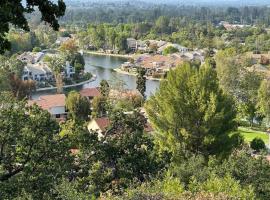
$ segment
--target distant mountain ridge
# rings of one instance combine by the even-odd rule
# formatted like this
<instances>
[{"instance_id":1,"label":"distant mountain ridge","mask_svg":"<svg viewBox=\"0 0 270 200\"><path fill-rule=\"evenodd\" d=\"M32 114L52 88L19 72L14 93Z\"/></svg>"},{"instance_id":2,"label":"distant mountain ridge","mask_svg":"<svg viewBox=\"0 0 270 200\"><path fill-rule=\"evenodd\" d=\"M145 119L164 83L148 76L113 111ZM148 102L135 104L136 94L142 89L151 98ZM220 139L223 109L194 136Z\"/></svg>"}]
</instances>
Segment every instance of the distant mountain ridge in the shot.
<instances>
[{"instance_id":1,"label":"distant mountain ridge","mask_svg":"<svg viewBox=\"0 0 270 200\"><path fill-rule=\"evenodd\" d=\"M131 0L82 0L65 0L66 4L73 3L71 4L76 3L76 4L81 3L111 3L116 2L127 3L129 2L133 4L139 3L141 2L155 4L172 4L185 5L204 6L224 6L222 5L229 6L257 6L270 5L270 4L269 0Z\"/></svg>"}]
</instances>

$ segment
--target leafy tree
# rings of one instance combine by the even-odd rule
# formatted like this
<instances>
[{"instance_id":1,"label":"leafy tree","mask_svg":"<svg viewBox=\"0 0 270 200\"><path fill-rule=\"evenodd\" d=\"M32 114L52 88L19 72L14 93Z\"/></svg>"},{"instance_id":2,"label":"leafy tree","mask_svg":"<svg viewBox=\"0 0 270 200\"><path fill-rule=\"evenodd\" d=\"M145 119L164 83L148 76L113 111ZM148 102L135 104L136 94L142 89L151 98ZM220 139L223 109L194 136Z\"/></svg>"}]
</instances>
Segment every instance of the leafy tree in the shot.
<instances>
[{"instance_id":1,"label":"leafy tree","mask_svg":"<svg viewBox=\"0 0 270 200\"><path fill-rule=\"evenodd\" d=\"M102 95L102 96L107 98L109 95L110 90L110 86L108 82L106 80L102 80L100 83L100 89L99 89Z\"/></svg>"},{"instance_id":2,"label":"leafy tree","mask_svg":"<svg viewBox=\"0 0 270 200\"><path fill-rule=\"evenodd\" d=\"M17 60L16 55L15 55L9 58L2 56L0 58L0 89L3 91L8 91L12 92L13 96L19 99L22 99L26 97L29 97L31 94L35 89L35 85L34 81L29 80L25 81L21 80L22 75L25 64L19 60Z\"/></svg>"},{"instance_id":3,"label":"leafy tree","mask_svg":"<svg viewBox=\"0 0 270 200\"><path fill-rule=\"evenodd\" d=\"M250 155L250 150L245 148L237 150L232 153L226 161L225 159L222 164L215 167L216 173L223 176L226 174L230 174L235 180L239 181L242 186L245 187L252 186L254 190L257 199L267 200L270 196L270 191L269 187L270 182L268 178L270 174L270 167L269 162L263 157L259 157L255 158Z\"/></svg>"},{"instance_id":4,"label":"leafy tree","mask_svg":"<svg viewBox=\"0 0 270 200\"><path fill-rule=\"evenodd\" d=\"M229 138L228 133L235 128L235 116L236 114L233 101L223 93L219 86L216 72L211 68L207 66L203 66L199 70L192 68L189 64L185 64L168 73L167 80L161 81L160 90L146 102L146 110L153 125L159 133L157 136L159 145L161 149L171 152L176 156L182 153L190 152L207 156L213 154L218 154L227 150ZM222 143L222 150L220 147Z\"/></svg>"},{"instance_id":5,"label":"leafy tree","mask_svg":"<svg viewBox=\"0 0 270 200\"><path fill-rule=\"evenodd\" d=\"M242 187L237 181L232 178L228 176L223 178L215 177L213 174L208 180L202 183L201 182L197 183L195 179L189 186L189 190L185 190L182 184L178 178L172 177L166 177L163 179L154 180L151 182L146 182L134 189L129 189L122 195L111 199L119 200L126 199L130 200L137 199L143 200L144 199L169 200L174 199L183 200L188 199L195 200L202 200L206 199L210 200L223 199L239 199L243 200L256 199L252 188L246 187Z\"/></svg>"},{"instance_id":6,"label":"leafy tree","mask_svg":"<svg viewBox=\"0 0 270 200\"><path fill-rule=\"evenodd\" d=\"M250 66L248 59L243 56L236 55L235 49L231 48L221 51L217 55L217 59L216 66L218 76L220 83L220 85L224 91L232 96L236 101L239 113L238 112L240 119L245 119L245 118L249 120L251 127L253 124L254 118L258 117L257 116L256 103L257 105L257 92L259 88L262 79L261 75L254 71L250 71L246 68Z\"/></svg>"},{"instance_id":7,"label":"leafy tree","mask_svg":"<svg viewBox=\"0 0 270 200\"><path fill-rule=\"evenodd\" d=\"M131 181L136 179L140 181L144 180L148 177L157 173L161 166L161 164L155 158L154 148L152 139L148 136L144 134L144 128L146 121L144 117L139 113L135 112L132 114L125 114L120 111L118 111L111 114L110 118L111 124L107 131L105 133L104 141L100 141L104 144L103 155L104 156L100 163L103 168L108 170L112 172L110 175L108 182L110 186L113 190L117 192L121 187L126 187Z\"/></svg>"},{"instance_id":8,"label":"leafy tree","mask_svg":"<svg viewBox=\"0 0 270 200\"><path fill-rule=\"evenodd\" d=\"M93 200L96 199L92 196L84 192L82 192L77 189L78 185L78 183L74 181L72 182L71 182L67 179L63 179L61 183L59 185L55 186L54 190L56 194L56 198L58 199L67 200L75 200L73 199L80 200Z\"/></svg>"},{"instance_id":9,"label":"leafy tree","mask_svg":"<svg viewBox=\"0 0 270 200\"><path fill-rule=\"evenodd\" d=\"M269 80L266 80L262 81L262 82L258 92L258 102L257 106L260 113L264 116L265 116L268 121L268 125L270 122L270 103L269 99L270 93L270 82Z\"/></svg>"},{"instance_id":10,"label":"leafy tree","mask_svg":"<svg viewBox=\"0 0 270 200\"><path fill-rule=\"evenodd\" d=\"M264 149L266 148L264 147L266 147L264 142L261 138L257 138L257 137L253 139L250 143L250 147L254 150L258 152Z\"/></svg>"},{"instance_id":11,"label":"leafy tree","mask_svg":"<svg viewBox=\"0 0 270 200\"><path fill-rule=\"evenodd\" d=\"M169 18L165 16L160 16L157 20L155 24L155 27L157 31L158 32L162 34L168 33L169 29Z\"/></svg>"},{"instance_id":12,"label":"leafy tree","mask_svg":"<svg viewBox=\"0 0 270 200\"><path fill-rule=\"evenodd\" d=\"M163 54L166 55L172 54L180 51L175 47L173 46L168 46L168 47L164 49Z\"/></svg>"},{"instance_id":13,"label":"leafy tree","mask_svg":"<svg viewBox=\"0 0 270 200\"><path fill-rule=\"evenodd\" d=\"M92 116L93 118L97 118L102 117L107 115L108 105L107 98L103 96L99 97L94 97L92 104Z\"/></svg>"},{"instance_id":14,"label":"leafy tree","mask_svg":"<svg viewBox=\"0 0 270 200\"><path fill-rule=\"evenodd\" d=\"M120 51L124 51L124 53L127 49L127 36L123 34L121 34L117 36L116 39L116 45L119 50Z\"/></svg>"},{"instance_id":15,"label":"leafy tree","mask_svg":"<svg viewBox=\"0 0 270 200\"><path fill-rule=\"evenodd\" d=\"M76 41L73 39L69 39L71 40L68 40L61 45L59 49L64 53L68 55L74 55L76 52L77 54L78 48L76 44Z\"/></svg>"},{"instance_id":16,"label":"leafy tree","mask_svg":"<svg viewBox=\"0 0 270 200\"><path fill-rule=\"evenodd\" d=\"M48 60L48 66L52 69L56 83L57 91L58 93L62 93L63 91L63 78L62 73L64 70L64 68L65 62L63 57L59 57L55 56L53 57L47 58Z\"/></svg>"},{"instance_id":17,"label":"leafy tree","mask_svg":"<svg viewBox=\"0 0 270 200\"><path fill-rule=\"evenodd\" d=\"M1 15L2 14L0 19L1 23L0 36L0 53L4 53L5 50L10 49L10 44L6 38L5 39L5 34L9 32L9 24L12 24L24 30L29 31L29 27L24 13L31 13L35 11L34 7L38 8L42 15L41 20L47 22L56 30L60 27L59 26L57 19L58 18L64 15L66 7L63 1L61 0L58 1L58 5L47 0L43 1L34 0L30 1L26 1L25 4L21 1L13 1L5 0L1 2L0 11Z\"/></svg>"},{"instance_id":18,"label":"leafy tree","mask_svg":"<svg viewBox=\"0 0 270 200\"><path fill-rule=\"evenodd\" d=\"M66 102L66 107L68 110L73 120L87 120L89 115L90 115L90 104L88 100L84 97L82 97L79 93L75 91L71 91L68 95Z\"/></svg>"},{"instance_id":19,"label":"leafy tree","mask_svg":"<svg viewBox=\"0 0 270 200\"><path fill-rule=\"evenodd\" d=\"M82 72L84 70L85 62L84 58L82 54L77 52L78 53L73 54L71 60L71 65L75 67L75 72L78 73Z\"/></svg>"},{"instance_id":20,"label":"leafy tree","mask_svg":"<svg viewBox=\"0 0 270 200\"><path fill-rule=\"evenodd\" d=\"M146 85L146 79L145 74L146 76L146 71L145 69L141 67L142 68L138 68L137 83L137 89L141 94L144 98L145 97Z\"/></svg>"},{"instance_id":21,"label":"leafy tree","mask_svg":"<svg viewBox=\"0 0 270 200\"><path fill-rule=\"evenodd\" d=\"M1 151L0 162L0 197L6 199L12 199L19 196L24 191L32 195L34 199L43 199L45 193L50 194L50 190L69 169L72 160L69 154L69 148L67 138L62 138L58 135L59 127L57 123L52 119L50 114L42 110L36 106L28 107L25 102L16 100L7 94L1 93L0 98L0 103L1 107L0 114L0 147Z\"/></svg>"},{"instance_id":22,"label":"leafy tree","mask_svg":"<svg viewBox=\"0 0 270 200\"><path fill-rule=\"evenodd\" d=\"M243 199L241 200L255 199L255 195L252 187L246 186L244 187L240 185L238 181L237 181L233 178L229 176L225 176L224 178L216 177L215 175L211 175L208 180L202 183L200 182L196 182L196 180L193 180L191 184L190 182L189 189L194 193L205 192L206 194L209 193L213 195L210 195L215 197L212 199L222 199L222 197L225 199Z\"/></svg>"},{"instance_id":23,"label":"leafy tree","mask_svg":"<svg viewBox=\"0 0 270 200\"><path fill-rule=\"evenodd\" d=\"M40 52L41 50L41 48L39 47L34 47L32 51L33 52Z\"/></svg>"}]
</instances>

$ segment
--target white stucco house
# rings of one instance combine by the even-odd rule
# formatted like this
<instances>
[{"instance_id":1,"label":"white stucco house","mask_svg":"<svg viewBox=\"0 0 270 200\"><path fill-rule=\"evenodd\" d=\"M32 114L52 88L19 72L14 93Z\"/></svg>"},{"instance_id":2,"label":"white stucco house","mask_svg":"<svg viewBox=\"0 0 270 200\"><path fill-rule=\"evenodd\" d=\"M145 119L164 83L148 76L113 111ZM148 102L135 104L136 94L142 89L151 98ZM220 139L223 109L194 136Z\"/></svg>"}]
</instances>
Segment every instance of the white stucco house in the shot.
<instances>
[{"instance_id":1,"label":"white stucco house","mask_svg":"<svg viewBox=\"0 0 270 200\"><path fill-rule=\"evenodd\" d=\"M44 95L39 97L39 99L33 100L29 100L28 103L29 106L36 104L37 105L44 110L46 110L51 114L52 118L54 118L59 121L65 121L67 116L67 113L65 105L66 98L64 94L57 94L53 95Z\"/></svg>"},{"instance_id":2,"label":"white stucco house","mask_svg":"<svg viewBox=\"0 0 270 200\"><path fill-rule=\"evenodd\" d=\"M39 82L43 81L50 80L53 78L53 74L52 71L45 63L39 62L40 63L32 64L28 63L24 68L22 78L22 80L33 80Z\"/></svg>"},{"instance_id":3,"label":"white stucco house","mask_svg":"<svg viewBox=\"0 0 270 200\"><path fill-rule=\"evenodd\" d=\"M67 78L72 78L74 76L75 72L75 67L71 66L70 63L71 62L66 61L65 70L65 74Z\"/></svg>"}]
</instances>

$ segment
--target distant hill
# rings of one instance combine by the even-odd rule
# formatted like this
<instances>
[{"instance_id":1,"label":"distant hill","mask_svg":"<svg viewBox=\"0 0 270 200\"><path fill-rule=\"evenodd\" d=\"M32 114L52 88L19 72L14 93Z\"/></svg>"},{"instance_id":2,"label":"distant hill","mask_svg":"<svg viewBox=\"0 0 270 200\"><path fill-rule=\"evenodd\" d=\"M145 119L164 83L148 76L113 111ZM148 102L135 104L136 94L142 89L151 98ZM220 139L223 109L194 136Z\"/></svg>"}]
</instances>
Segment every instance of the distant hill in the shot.
<instances>
[{"instance_id":1,"label":"distant hill","mask_svg":"<svg viewBox=\"0 0 270 200\"><path fill-rule=\"evenodd\" d=\"M270 4L269 0L65 0L66 4L73 3L71 4L76 3L76 4L81 3L95 3L93 2L99 3L106 2L104 3L119 2L129 2L133 4L141 2L149 3L154 4L173 4L188 5L207 6L253 6L257 6L270 5Z\"/></svg>"}]
</instances>

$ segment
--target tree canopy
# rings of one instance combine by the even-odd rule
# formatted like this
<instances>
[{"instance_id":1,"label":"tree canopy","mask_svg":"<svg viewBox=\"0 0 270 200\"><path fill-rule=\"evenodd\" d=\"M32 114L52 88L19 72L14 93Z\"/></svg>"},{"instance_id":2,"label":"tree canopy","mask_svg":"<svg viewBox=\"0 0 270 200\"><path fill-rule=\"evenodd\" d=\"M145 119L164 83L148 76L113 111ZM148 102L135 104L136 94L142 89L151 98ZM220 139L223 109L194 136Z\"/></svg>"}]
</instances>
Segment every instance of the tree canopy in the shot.
<instances>
[{"instance_id":1,"label":"tree canopy","mask_svg":"<svg viewBox=\"0 0 270 200\"><path fill-rule=\"evenodd\" d=\"M69 151L69 142L67 142L66 138L61 138L58 133L59 127L55 120L51 119L51 115L36 106L30 107L23 101L18 101L9 95L1 92L0 97L0 154L0 197L6 199L11 199L24 191L33 195L33 198L39 199L43 199L44 192L48 192L50 188L57 184L57 180L69 170L72 159L71 159Z\"/></svg>"},{"instance_id":2,"label":"tree canopy","mask_svg":"<svg viewBox=\"0 0 270 200\"><path fill-rule=\"evenodd\" d=\"M203 66L198 70L188 64L184 64L169 72L167 79L161 82L159 91L146 102L146 109L152 123L158 132L159 142L160 146L166 150L175 154L190 152L195 153L199 153L207 156L207 155L223 152L226 148L226 141L228 141L228 132L234 129L236 124L235 119L236 114L233 101L223 93L219 86L217 76L215 70L207 66ZM223 145L221 150L221 144Z\"/></svg>"},{"instance_id":3,"label":"tree canopy","mask_svg":"<svg viewBox=\"0 0 270 200\"><path fill-rule=\"evenodd\" d=\"M35 11L35 7L37 7L41 13L41 20L46 22L50 24L53 29L58 30L59 26L58 22L58 18L64 15L66 7L63 0L58 0L58 4L52 3L52 1L46 0L42 1L38 0L28 0L25 2L21 1L23 0L15 1L3 0L5 1L1 1L0 8L0 14L1 12L0 21L0 53L4 53L8 49L11 47L9 42L5 35L9 30L9 24L13 24L13 25L26 31L29 31L29 27L24 13L31 13Z\"/></svg>"}]
</instances>

